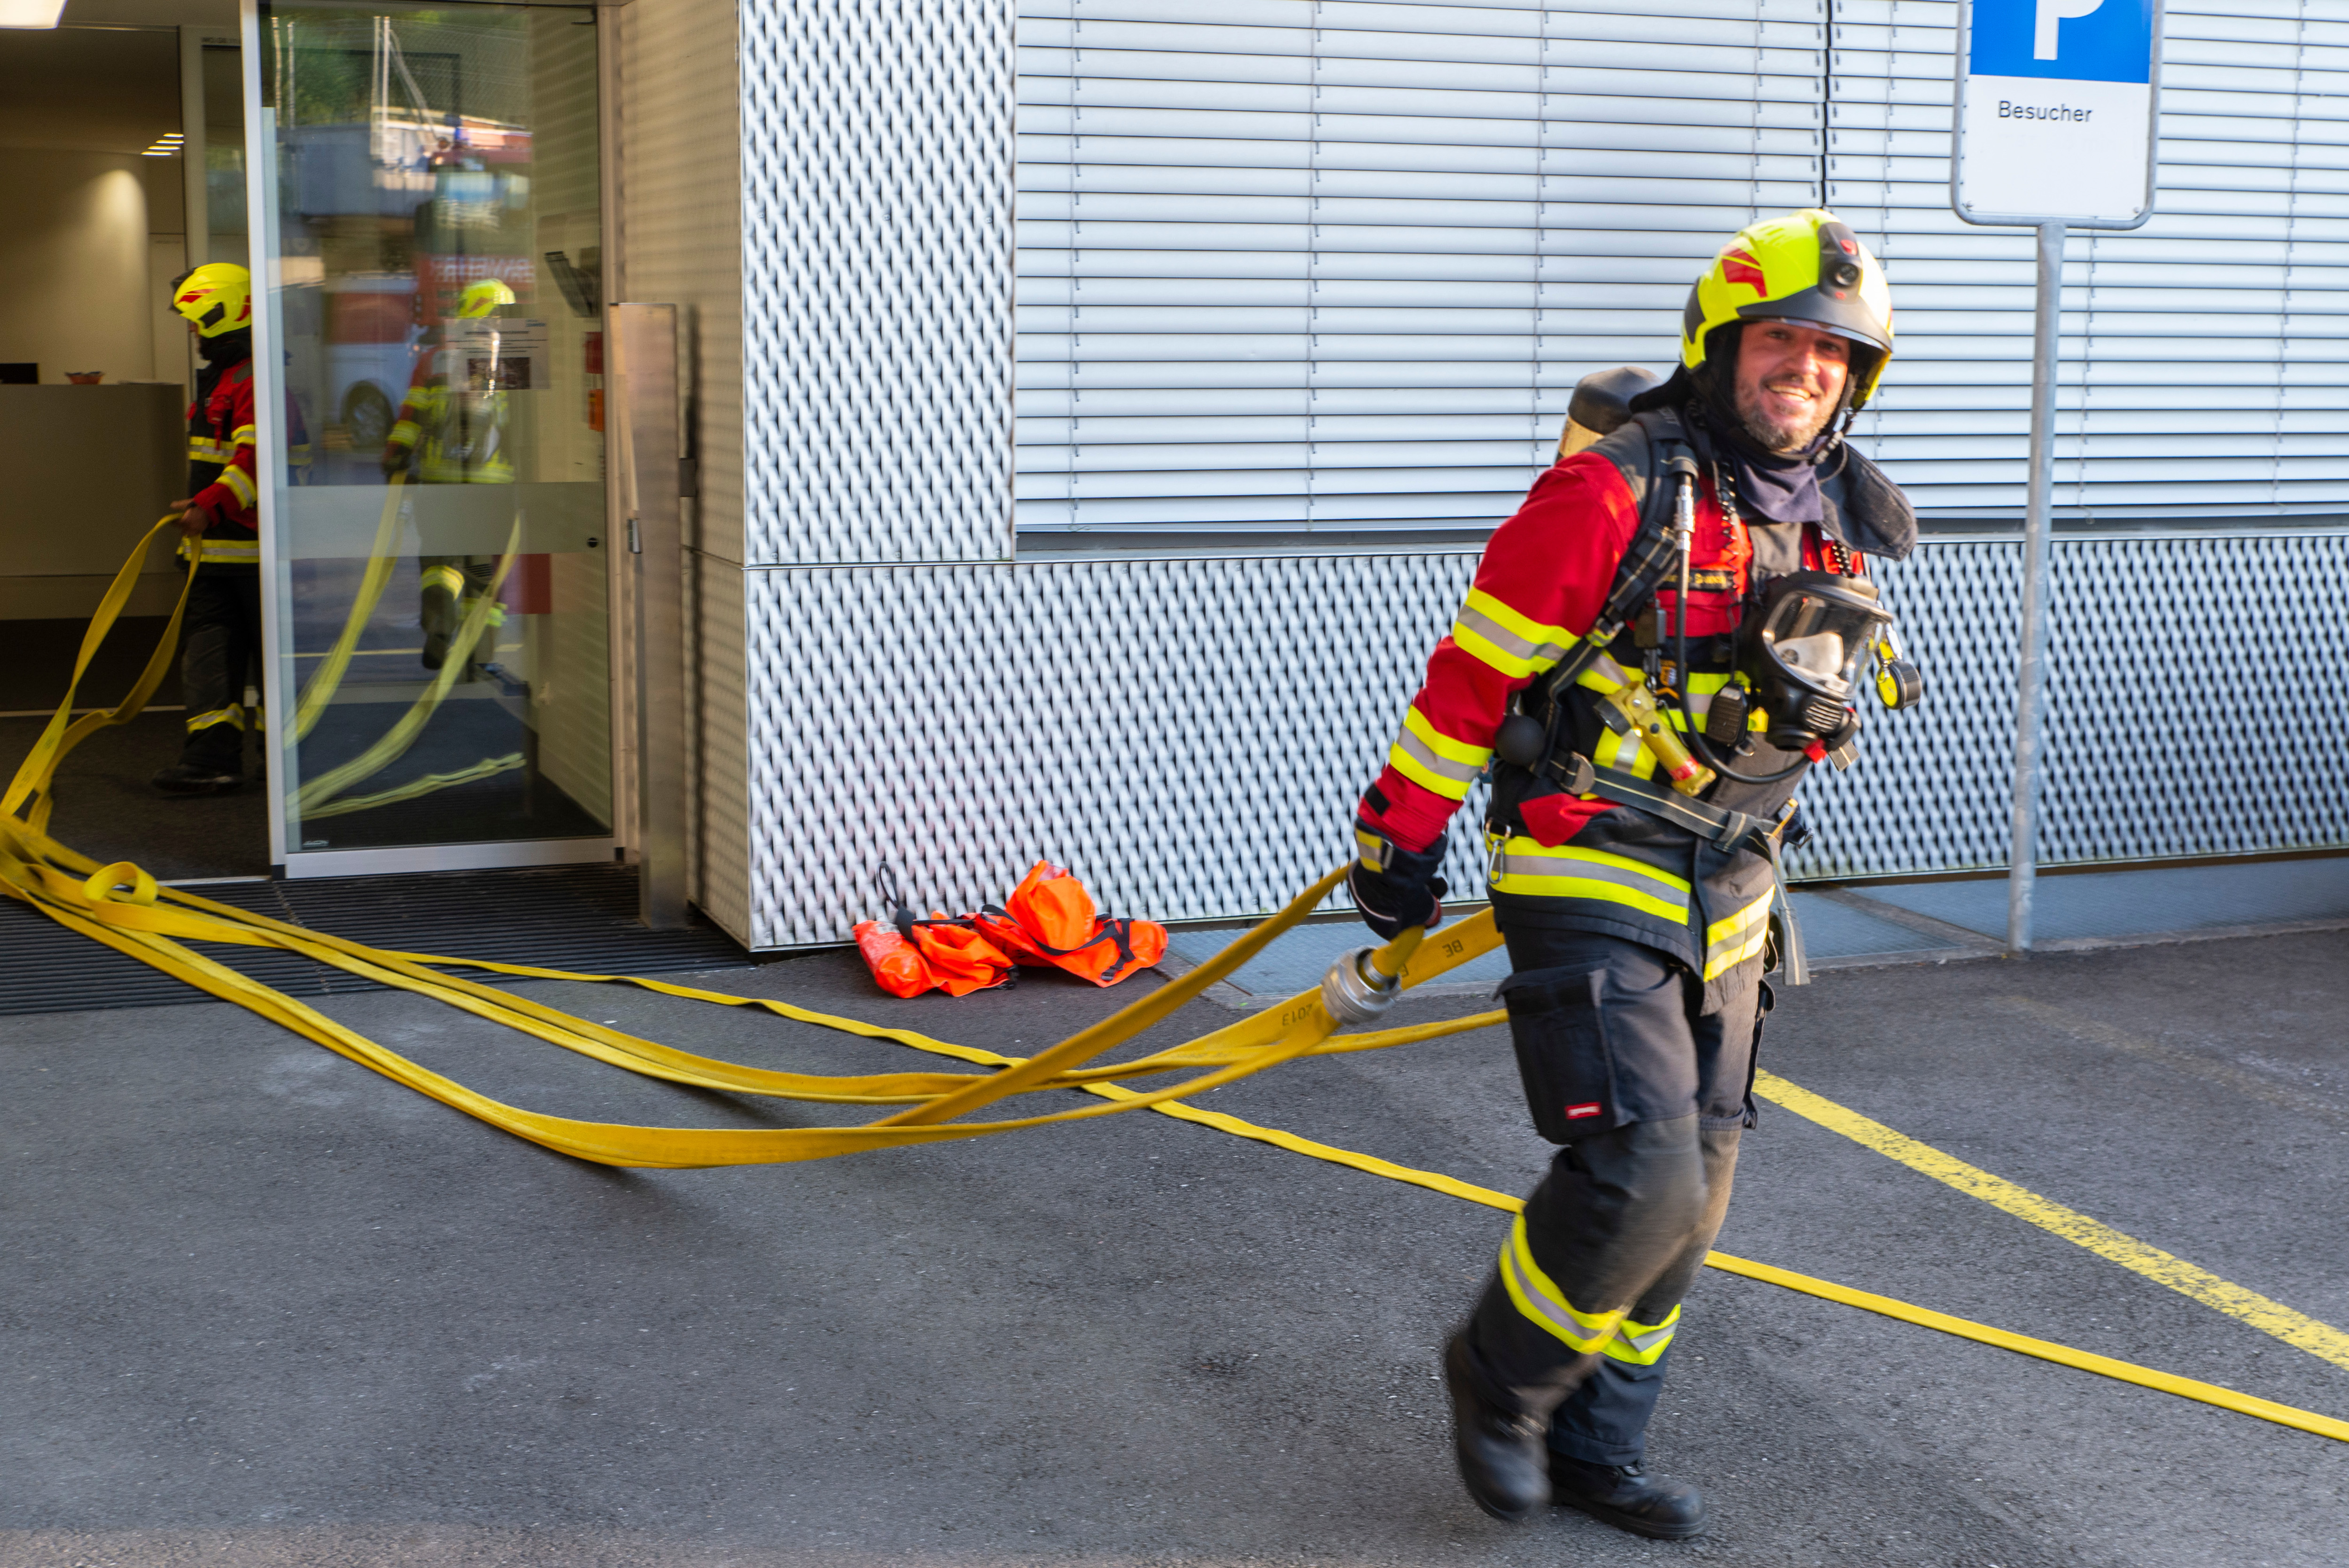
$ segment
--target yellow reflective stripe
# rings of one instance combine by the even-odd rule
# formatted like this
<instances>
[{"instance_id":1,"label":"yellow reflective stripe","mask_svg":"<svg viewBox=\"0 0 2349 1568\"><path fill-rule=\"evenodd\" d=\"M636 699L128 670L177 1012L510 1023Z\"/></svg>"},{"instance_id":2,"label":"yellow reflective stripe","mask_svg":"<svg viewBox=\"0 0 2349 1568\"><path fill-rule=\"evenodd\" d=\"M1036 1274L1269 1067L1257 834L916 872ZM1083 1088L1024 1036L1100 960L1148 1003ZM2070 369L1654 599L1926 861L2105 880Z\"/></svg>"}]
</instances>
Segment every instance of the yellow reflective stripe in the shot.
<instances>
[{"instance_id":1,"label":"yellow reflective stripe","mask_svg":"<svg viewBox=\"0 0 2349 1568\"><path fill-rule=\"evenodd\" d=\"M1661 1359L1673 1339L1682 1309L1677 1305L1661 1324L1651 1326L1639 1324L1626 1317L1603 1347L1603 1354L1611 1359L1640 1366L1651 1366Z\"/></svg>"},{"instance_id":2,"label":"yellow reflective stripe","mask_svg":"<svg viewBox=\"0 0 2349 1568\"><path fill-rule=\"evenodd\" d=\"M1602 729L1592 760L1600 765L1629 772L1644 779L1652 775L1657 766L1656 760L1636 731L1619 735L1609 729Z\"/></svg>"},{"instance_id":3,"label":"yellow reflective stripe","mask_svg":"<svg viewBox=\"0 0 2349 1568\"><path fill-rule=\"evenodd\" d=\"M1760 953L1766 938L1768 912L1773 894L1766 892L1733 915L1714 923L1707 929L1707 946L1703 979L1710 980Z\"/></svg>"},{"instance_id":4,"label":"yellow reflective stripe","mask_svg":"<svg viewBox=\"0 0 2349 1568\"><path fill-rule=\"evenodd\" d=\"M229 706L190 717L186 721L186 728L191 733L224 724L231 725L242 731L245 727L244 714L241 705L233 704Z\"/></svg>"},{"instance_id":5,"label":"yellow reflective stripe","mask_svg":"<svg viewBox=\"0 0 2349 1568\"><path fill-rule=\"evenodd\" d=\"M1686 676L1687 706L1700 727L1708 719L1712 696L1733 681L1733 675L1723 673L1691 673ZM1675 727L1684 731L1689 728L1689 714L1682 712L1682 704L1668 704L1668 717Z\"/></svg>"},{"instance_id":6,"label":"yellow reflective stripe","mask_svg":"<svg viewBox=\"0 0 2349 1568\"><path fill-rule=\"evenodd\" d=\"M241 506L249 508L254 504L257 491L253 479L241 469L232 464L224 468L217 481L233 494Z\"/></svg>"},{"instance_id":7,"label":"yellow reflective stripe","mask_svg":"<svg viewBox=\"0 0 2349 1568\"><path fill-rule=\"evenodd\" d=\"M1529 676L1556 663L1577 639L1561 627L1544 624L1515 610L1487 592L1471 588L1451 634L1455 644L1500 672L1514 678Z\"/></svg>"},{"instance_id":8,"label":"yellow reflective stripe","mask_svg":"<svg viewBox=\"0 0 2349 1568\"><path fill-rule=\"evenodd\" d=\"M416 420L403 418L395 424L388 438L388 444L413 447L420 433L420 427Z\"/></svg>"},{"instance_id":9,"label":"yellow reflective stripe","mask_svg":"<svg viewBox=\"0 0 2349 1568\"><path fill-rule=\"evenodd\" d=\"M1407 709L1402 729L1389 753L1389 762L1404 776L1446 799L1461 800L1484 769L1491 755L1489 748L1475 747L1441 734L1414 705Z\"/></svg>"},{"instance_id":10,"label":"yellow reflective stripe","mask_svg":"<svg viewBox=\"0 0 2349 1568\"><path fill-rule=\"evenodd\" d=\"M249 445L254 444L256 438L255 427L249 425L237 428L231 432L229 439L233 446Z\"/></svg>"},{"instance_id":11,"label":"yellow reflective stripe","mask_svg":"<svg viewBox=\"0 0 2349 1568\"><path fill-rule=\"evenodd\" d=\"M461 593L465 580L460 569L442 563L427 569L419 574L419 586L426 589L441 588L452 593Z\"/></svg>"},{"instance_id":12,"label":"yellow reflective stripe","mask_svg":"<svg viewBox=\"0 0 2349 1568\"><path fill-rule=\"evenodd\" d=\"M210 561L228 562L258 562L260 558L259 540L233 540L225 541L205 538L201 540L183 540L179 552L182 558L191 561Z\"/></svg>"},{"instance_id":13,"label":"yellow reflective stripe","mask_svg":"<svg viewBox=\"0 0 2349 1568\"><path fill-rule=\"evenodd\" d=\"M1691 705L1700 724L1708 719L1712 696L1735 682L1736 678L1733 674L1698 674L1689 676ZM1749 707L1746 723L1748 728L1758 732L1767 727L1767 716L1757 707ZM1685 722L1675 709L1672 721L1685 729Z\"/></svg>"},{"instance_id":14,"label":"yellow reflective stripe","mask_svg":"<svg viewBox=\"0 0 2349 1568\"><path fill-rule=\"evenodd\" d=\"M1690 883L1681 878L1609 851L1571 846L1544 847L1529 836L1510 837L1503 845L1495 885L1512 895L1583 898L1620 904L1679 925L1690 919Z\"/></svg>"},{"instance_id":15,"label":"yellow reflective stripe","mask_svg":"<svg viewBox=\"0 0 2349 1568\"><path fill-rule=\"evenodd\" d=\"M190 437L187 448L189 458L201 461L223 462L233 456L233 448L227 444L205 438Z\"/></svg>"},{"instance_id":16,"label":"yellow reflective stripe","mask_svg":"<svg viewBox=\"0 0 2349 1568\"><path fill-rule=\"evenodd\" d=\"M1577 685L1602 695L1622 690L1631 684L1631 676L1608 655L1599 654L1577 679Z\"/></svg>"},{"instance_id":17,"label":"yellow reflective stripe","mask_svg":"<svg viewBox=\"0 0 2349 1568\"><path fill-rule=\"evenodd\" d=\"M1516 1217L1500 1254L1499 1272L1514 1304L1525 1317L1583 1355L1598 1351L1609 1343L1624 1314L1623 1309L1603 1314L1586 1314L1574 1307L1553 1281L1536 1264L1531 1253L1523 1214Z\"/></svg>"}]
</instances>

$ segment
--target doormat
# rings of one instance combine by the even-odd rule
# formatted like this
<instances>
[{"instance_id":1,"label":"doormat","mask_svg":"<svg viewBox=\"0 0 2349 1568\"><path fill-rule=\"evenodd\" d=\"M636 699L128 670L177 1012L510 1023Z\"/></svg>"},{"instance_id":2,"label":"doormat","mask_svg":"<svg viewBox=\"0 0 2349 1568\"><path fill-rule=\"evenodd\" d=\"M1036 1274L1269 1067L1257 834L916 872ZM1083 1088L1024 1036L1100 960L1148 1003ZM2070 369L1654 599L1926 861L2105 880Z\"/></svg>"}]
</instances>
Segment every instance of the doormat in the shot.
<instances>
[{"instance_id":1,"label":"doormat","mask_svg":"<svg viewBox=\"0 0 2349 1568\"><path fill-rule=\"evenodd\" d=\"M610 864L240 882L191 886L189 892L274 918L378 947L595 973L663 974L742 965L754 961L730 937L697 913L688 930L653 931L636 923L638 874L634 867ZM207 994L78 934L15 900L0 900L0 1016L212 1002ZM277 950L202 943L205 956L292 995L312 997L385 989L355 975ZM470 975L499 984L498 975Z\"/></svg>"}]
</instances>

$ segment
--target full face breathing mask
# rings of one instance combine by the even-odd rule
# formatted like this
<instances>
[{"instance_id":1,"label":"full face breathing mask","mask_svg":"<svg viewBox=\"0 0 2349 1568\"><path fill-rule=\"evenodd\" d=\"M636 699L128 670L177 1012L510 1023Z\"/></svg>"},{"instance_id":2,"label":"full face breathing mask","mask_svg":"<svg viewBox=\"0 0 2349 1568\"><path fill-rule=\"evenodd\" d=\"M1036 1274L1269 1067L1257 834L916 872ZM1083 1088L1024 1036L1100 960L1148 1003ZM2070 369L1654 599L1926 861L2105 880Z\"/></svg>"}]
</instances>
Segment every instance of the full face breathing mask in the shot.
<instances>
[{"instance_id":1,"label":"full face breathing mask","mask_svg":"<svg viewBox=\"0 0 2349 1568\"><path fill-rule=\"evenodd\" d=\"M1746 618L1739 634L1739 666L1751 689L1753 702L1769 715L1764 739L1779 749L1809 753L1856 727L1855 698L1864 660L1876 657L1878 696L1889 708L1906 708L1922 698L1922 679L1915 665L1901 657L1892 634L1893 616L1880 603L1876 585L1867 580L1818 571L1803 571L1776 577L1765 587L1758 608Z\"/></svg>"}]
</instances>

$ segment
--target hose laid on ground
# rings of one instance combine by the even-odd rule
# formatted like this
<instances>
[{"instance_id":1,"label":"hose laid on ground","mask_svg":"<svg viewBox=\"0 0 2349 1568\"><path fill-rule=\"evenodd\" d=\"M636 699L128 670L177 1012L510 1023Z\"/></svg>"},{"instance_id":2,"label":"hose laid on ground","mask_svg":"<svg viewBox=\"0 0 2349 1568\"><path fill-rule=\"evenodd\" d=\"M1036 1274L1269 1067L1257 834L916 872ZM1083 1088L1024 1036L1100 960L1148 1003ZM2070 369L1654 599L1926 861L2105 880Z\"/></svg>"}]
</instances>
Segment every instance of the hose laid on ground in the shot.
<instances>
[{"instance_id":1,"label":"hose laid on ground","mask_svg":"<svg viewBox=\"0 0 2349 1568\"><path fill-rule=\"evenodd\" d=\"M1342 1037L1317 989L1184 1044L1106 1067L1087 1064L1172 1016L1312 912L1346 876L1336 869L1207 962L1032 1057L1016 1058L784 1004L637 977L601 975L378 949L167 888L128 861L101 866L46 834L56 766L88 732L134 717L161 680L181 613L121 706L69 723L75 690L127 598L147 545L144 540L110 588L83 642L69 690L0 800L0 889L52 919L512 1134L583 1160L625 1166L688 1168L812 1160L877 1148L965 1139L1146 1109L1503 1210L1519 1206L1508 1196L1178 1102L1301 1056L1381 1048L1502 1024L1503 1011ZM430 998L632 1072L703 1088L823 1103L902 1105L907 1109L857 1127L733 1130L666 1128L562 1119L503 1104L426 1068L295 1000L184 946L188 940L276 948ZM747 1067L683 1052L440 970L464 966L514 977L625 983L670 996L743 1006L996 1069L986 1074L802 1075ZM1711 1266L2349 1442L2349 1423L1714 1252ZM1370 954L1375 971L1408 989L1496 948L1502 940L1488 909L1426 944L1413 929ZM1072 1088L1103 1099L1102 1105L978 1123L954 1119L1017 1094ZM1139 1092L1114 1081L1197 1068L1209 1069L1166 1088Z\"/></svg>"}]
</instances>

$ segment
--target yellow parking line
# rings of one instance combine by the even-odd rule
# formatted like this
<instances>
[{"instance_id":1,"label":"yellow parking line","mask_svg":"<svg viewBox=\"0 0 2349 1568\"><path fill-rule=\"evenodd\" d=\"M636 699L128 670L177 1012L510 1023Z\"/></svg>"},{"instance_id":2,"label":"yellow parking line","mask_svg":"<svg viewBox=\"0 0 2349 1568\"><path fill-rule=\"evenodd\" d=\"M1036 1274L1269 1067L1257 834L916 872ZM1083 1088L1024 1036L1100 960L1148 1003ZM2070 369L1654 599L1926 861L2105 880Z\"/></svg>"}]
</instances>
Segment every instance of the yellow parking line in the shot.
<instances>
[{"instance_id":1,"label":"yellow parking line","mask_svg":"<svg viewBox=\"0 0 2349 1568\"><path fill-rule=\"evenodd\" d=\"M2349 1333L2259 1295L2014 1183L1967 1163L1767 1071L1756 1071L1755 1092L1785 1109L1886 1155L1926 1175L1989 1203L2338 1367L2349 1370Z\"/></svg>"},{"instance_id":2,"label":"yellow parking line","mask_svg":"<svg viewBox=\"0 0 2349 1568\"><path fill-rule=\"evenodd\" d=\"M1714 1251L1707 1254L1708 1266L1961 1337L2231 1410L2349 1443L2349 1421L1958 1317L1905 1302ZM1153 1107L1158 1113L1513 1213L1523 1207L1517 1198L1440 1173L1416 1169L1176 1101ZM1133 1099L1135 1092L1116 1084L1084 1085L1087 1092L1110 1099Z\"/></svg>"}]
</instances>

